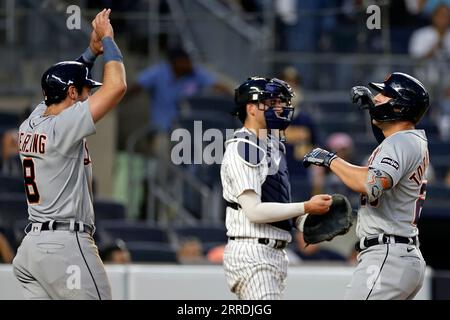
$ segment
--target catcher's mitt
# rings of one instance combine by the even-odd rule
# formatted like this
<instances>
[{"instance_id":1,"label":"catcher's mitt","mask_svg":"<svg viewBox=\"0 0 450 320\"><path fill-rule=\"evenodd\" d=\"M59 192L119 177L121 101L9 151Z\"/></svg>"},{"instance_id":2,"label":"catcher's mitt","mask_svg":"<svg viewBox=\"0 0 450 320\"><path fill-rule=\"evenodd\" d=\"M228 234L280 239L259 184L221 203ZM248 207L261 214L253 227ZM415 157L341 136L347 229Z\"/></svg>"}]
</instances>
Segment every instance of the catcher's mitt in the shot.
<instances>
[{"instance_id":1,"label":"catcher's mitt","mask_svg":"<svg viewBox=\"0 0 450 320\"><path fill-rule=\"evenodd\" d=\"M328 213L321 215L316 215L308 214L303 225L303 233L304 241L308 244L318 243L326 240L329 241L338 235L342 235L346 234L352 225L355 215L352 210L349 200L344 195L338 194L334 194L332 197L332 204Z\"/></svg>"}]
</instances>

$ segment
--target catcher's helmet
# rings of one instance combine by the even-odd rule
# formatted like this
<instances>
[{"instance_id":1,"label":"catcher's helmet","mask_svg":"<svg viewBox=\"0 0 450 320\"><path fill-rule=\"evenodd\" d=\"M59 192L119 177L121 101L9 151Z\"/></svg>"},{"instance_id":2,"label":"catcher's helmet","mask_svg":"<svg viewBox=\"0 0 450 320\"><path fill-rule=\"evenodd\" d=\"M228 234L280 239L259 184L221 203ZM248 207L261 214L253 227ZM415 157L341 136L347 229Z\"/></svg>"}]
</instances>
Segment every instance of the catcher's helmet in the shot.
<instances>
[{"instance_id":1,"label":"catcher's helmet","mask_svg":"<svg viewBox=\"0 0 450 320\"><path fill-rule=\"evenodd\" d=\"M235 90L235 101L236 107L234 115L237 115L241 122L244 123L246 116L246 104L252 102L262 102L268 99L280 99L282 103L282 111L277 113L273 109L271 106L265 111L265 117L268 129L279 129L284 130L291 122L293 115L294 108L291 103L291 100L294 94L290 86L286 82L276 78L251 77L249 78L237 88Z\"/></svg>"},{"instance_id":2,"label":"catcher's helmet","mask_svg":"<svg viewBox=\"0 0 450 320\"><path fill-rule=\"evenodd\" d=\"M378 121L407 120L418 123L429 107L429 95L425 87L420 81L409 75L399 72L395 72L388 76L383 83L368 83L372 88L386 96L392 98L388 102L369 109L372 118Z\"/></svg>"},{"instance_id":3,"label":"catcher's helmet","mask_svg":"<svg viewBox=\"0 0 450 320\"><path fill-rule=\"evenodd\" d=\"M45 104L48 106L52 104L57 103L65 99L67 95L67 91L70 86L75 86L80 93L84 85L92 88L97 87L102 85L102 83L90 79L89 70L84 64L74 61L64 61L53 65L46 71L44 73L41 80L41 84L43 92Z\"/></svg>"}]
</instances>

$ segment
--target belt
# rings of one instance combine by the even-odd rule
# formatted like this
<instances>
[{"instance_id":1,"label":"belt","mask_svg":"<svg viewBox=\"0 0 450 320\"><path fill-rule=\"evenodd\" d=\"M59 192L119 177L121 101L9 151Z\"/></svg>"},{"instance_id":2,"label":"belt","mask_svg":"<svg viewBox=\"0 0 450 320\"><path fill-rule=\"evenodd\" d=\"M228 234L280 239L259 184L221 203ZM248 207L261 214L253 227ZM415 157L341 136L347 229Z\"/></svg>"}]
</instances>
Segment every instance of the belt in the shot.
<instances>
[{"instance_id":1,"label":"belt","mask_svg":"<svg viewBox=\"0 0 450 320\"><path fill-rule=\"evenodd\" d=\"M238 237L229 237L230 240L253 240L259 244L263 244L276 249L283 249L287 247L288 242L283 240L274 239L262 238L258 238Z\"/></svg>"},{"instance_id":2,"label":"belt","mask_svg":"<svg viewBox=\"0 0 450 320\"><path fill-rule=\"evenodd\" d=\"M418 245L419 243L417 236L410 238L393 235L379 234L381 235L368 236L363 238L362 237L360 241L356 242L355 247L356 251L360 252L372 246L376 245L392 243L401 243L413 245Z\"/></svg>"},{"instance_id":3,"label":"belt","mask_svg":"<svg viewBox=\"0 0 450 320\"><path fill-rule=\"evenodd\" d=\"M34 227L38 228L42 231L55 230L61 230L81 232L88 232L92 237L95 231L95 227L85 224L81 222L63 222L57 221L51 220L53 221L47 221L43 223L30 222L25 229L25 233L28 233L33 230Z\"/></svg>"}]
</instances>

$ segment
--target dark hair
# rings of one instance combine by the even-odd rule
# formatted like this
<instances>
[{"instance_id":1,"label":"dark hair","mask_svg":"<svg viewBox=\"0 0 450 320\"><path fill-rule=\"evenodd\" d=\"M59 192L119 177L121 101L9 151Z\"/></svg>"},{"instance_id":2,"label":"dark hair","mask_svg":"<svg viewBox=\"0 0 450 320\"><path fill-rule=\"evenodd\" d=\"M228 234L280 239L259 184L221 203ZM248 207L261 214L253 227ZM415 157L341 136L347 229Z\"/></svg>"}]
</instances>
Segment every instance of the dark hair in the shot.
<instances>
[{"instance_id":1,"label":"dark hair","mask_svg":"<svg viewBox=\"0 0 450 320\"><path fill-rule=\"evenodd\" d=\"M109 261L111 258L113 252L118 251L126 251L128 250L124 241L120 239L116 239L114 242L104 245L100 251L99 252L100 258L101 256L102 261Z\"/></svg>"},{"instance_id":2,"label":"dark hair","mask_svg":"<svg viewBox=\"0 0 450 320\"><path fill-rule=\"evenodd\" d=\"M169 61L172 62L180 58L183 58L190 59L190 57L189 55L183 48L179 47L174 47L176 48L169 49L167 56Z\"/></svg>"}]
</instances>

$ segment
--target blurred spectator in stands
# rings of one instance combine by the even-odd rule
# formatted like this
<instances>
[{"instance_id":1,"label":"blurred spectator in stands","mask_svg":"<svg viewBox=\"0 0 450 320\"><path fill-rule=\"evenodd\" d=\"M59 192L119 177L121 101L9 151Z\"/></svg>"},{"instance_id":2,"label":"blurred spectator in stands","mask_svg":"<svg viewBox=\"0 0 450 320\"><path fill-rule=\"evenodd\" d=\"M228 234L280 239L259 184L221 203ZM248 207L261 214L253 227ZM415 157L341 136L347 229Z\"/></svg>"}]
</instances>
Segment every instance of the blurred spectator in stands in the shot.
<instances>
[{"instance_id":1,"label":"blurred spectator in stands","mask_svg":"<svg viewBox=\"0 0 450 320\"><path fill-rule=\"evenodd\" d=\"M150 106L150 123L153 128L158 131L167 133L171 126L173 120L179 115L179 105L183 98L203 93L209 89L216 93L223 93L230 94L231 92L227 86L218 81L214 75L202 67L193 63L187 52L180 48L176 48L169 51L168 56L168 61L151 66L139 73L135 82L129 92L132 94L143 89L149 93L151 101Z\"/></svg>"},{"instance_id":2,"label":"blurred spectator in stands","mask_svg":"<svg viewBox=\"0 0 450 320\"><path fill-rule=\"evenodd\" d=\"M105 264L126 264L131 263L131 257L130 253L127 248L125 242L122 240L118 239L110 244L105 245L100 251L100 256L102 260Z\"/></svg>"},{"instance_id":3,"label":"blurred spectator in stands","mask_svg":"<svg viewBox=\"0 0 450 320\"><path fill-rule=\"evenodd\" d=\"M286 81L292 88L295 94L292 103L295 107L294 114L294 118L285 132L286 138L286 159L292 187L291 193L294 201L302 201L306 198L310 198L311 189L309 181L309 170L306 170L301 163L304 155L316 144L318 139L316 126L314 121L310 115L302 108L301 104L303 100L303 95L302 80L299 73L296 68L292 66L288 66L281 71L278 77L282 80Z\"/></svg>"},{"instance_id":4,"label":"blurred spectator in stands","mask_svg":"<svg viewBox=\"0 0 450 320\"><path fill-rule=\"evenodd\" d=\"M246 21L250 23L262 23L263 19L263 5L262 1L254 0L221 0L226 5L236 14L242 17Z\"/></svg>"},{"instance_id":5,"label":"blurred spectator in stands","mask_svg":"<svg viewBox=\"0 0 450 320\"><path fill-rule=\"evenodd\" d=\"M183 238L177 251L177 258L179 263L184 264L204 264L209 262L203 253L202 243L197 239L193 237Z\"/></svg>"},{"instance_id":6,"label":"blurred spectator in stands","mask_svg":"<svg viewBox=\"0 0 450 320\"><path fill-rule=\"evenodd\" d=\"M307 177L307 170L305 170L301 164L304 155L316 145L317 141L317 131L316 126L312 118L307 113L300 111L297 117L293 119L290 125L286 130L286 149L287 163L291 178L295 176L300 177Z\"/></svg>"},{"instance_id":7,"label":"blurred spectator in stands","mask_svg":"<svg viewBox=\"0 0 450 320\"><path fill-rule=\"evenodd\" d=\"M426 16L431 16L436 9L439 5L443 5L450 6L450 0L406 0L404 1L411 4L408 5L412 7L415 6L417 7L418 12Z\"/></svg>"},{"instance_id":8,"label":"blurred spectator in stands","mask_svg":"<svg viewBox=\"0 0 450 320\"><path fill-rule=\"evenodd\" d=\"M296 52L313 53L319 50L330 50L328 36L332 30L336 30L336 22L335 15L322 13L335 7L335 0L278 0L275 4L277 34L276 41L277 50ZM316 89L321 83L326 83L331 76L325 73L316 72L321 68L319 64L312 64L310 60L304 60L295 63L296 68L300 70L304 79L304 87L308 89Z\"/></svg>"},{"instance_id":9,"label":"blurred spectator in stands","mask_svg":"<svg viewBox=\"0 0 450 320\"><path fill-rule=\"evenodd\" d=\"M444 94L439 103L439 109L437 119L438 119L437 123L439 127L439 131L441 139L444 141L450 141L450 86L449 86L444 90Z\"/></svg>"},{"instance_id":10,"label":"blurred spectator in stands","mask_svg":"<svg viewBox=\"0 0 450 320\"><path fill-rule=\"evenodd\" d=\"M446 188L450 188L450 166L447 170L446 175L444 179L444 184L448 187Z\"/></svg>"},{"instance_id":11,"label":"blurred spectator in stands","mask_svg":"<svg viewBox=\"0 0 450 320\"><path fill-rule=\"evenodd\" d=\"M12 263L13 257L14 259L14 252L6 237L3 234L1 228L0 231L0 263L8 263L8 264Z\"/></svg>"},{"instance_id":12,"label":"blurred spectator in stands","mask_svg":"<svg viewBox=\"0 0 450 320\"><path fill-rule=\"evenodd\" d=\"M329 169L322 167L315 167L313 173L313 193L316 194L325 192L331 194L337 193L345 195L351 203L353 208L357 208L359 205L359 194L355 193L341 182L336 175L330 173ZM342 132L335 132L328 137L325 144L328 150L333 150L340 157L350 162L354 161L354 143L352 138L349 134Z\"/></svg>"},{"instance_id":13,"label":"blurred spectator in stands","mask_svg":"<svg viewBox=\"0 0 450 320\"><path fill-rule=\"evenodd\" d=\"M347 261L347 258L336 252L328 249L322 248L320 244L311 244L307 246L303 238L303 232L296 231L294 239L296 246L293 250L302 260L324 260L343 261Z\"/></svg>"},{"instance_id":14,"label":"blurred spectator in stands","mask_svg":"<svg viewBox=\"0 0 450 320\"><path fill-rule=\"evenodd\" d=\"M424 19L423 23L420 23L420 18L423 10L423 6L426 0L404 0L402 1L391 1L388 6L389 10L389 24L392 26L408 26L417 28L418 24L421 25L427 22Z\"/></svg>"},{"instance_id":15,"label":"blurred spectator in stands","mask_svg":"<svg viewBox=\"0 0 450 320\"><path fill-rule=\"evenodd\" d=\"M297 69L293 66L287 66L279 74L278 78L287 82L291 87L295 94L294 98L291 100L292 104L295 108L294 113L294 118L297 117L300 112L300 106L304 99L304 95L302 85L302 80L300 75Z\"/></svg>"},{"instance_id":16,"label":"blurred spectator in stands","mask_svg":"<svg viewBox=\"0 0 450 320\"><path fill-rule=\"evenodd\" d=\"M23 175L22 171L22 167L19 155L18 131L14 129L5 131L1 137L1 146L0 169L0 173L5 175L16 176L20 177Z\"/></svg>"},{"instance_id":17,"label":"blurred spectator in stands","mask_svg":"<svg viewBox=\"0 0 450 320\"><path fill-rule=\"evenodd\" d=\"M222 244L224 245L219 245L212 248L207 252L207 258L210 263L217 264L222 264L223 262L224 252L226 244Z\"/></svg>"},{"instance_id":18,"label":"blurred spectator in stands","mask_svg":"<svg viewBox=\"0 0 450 320\"><path fill-rule=\"evenodd\" d=\"M449 67L450 57L450 34L449 30L450 24L450 8L444 4L440 4L434 9L431 19L432 24L414 31L411 37L409 47L409 52L412 57L418 59L421 63L415 72L425 83L429 89L431 97L437 97L442 81L447 75Z\"/></svg>"}]
</instances>

